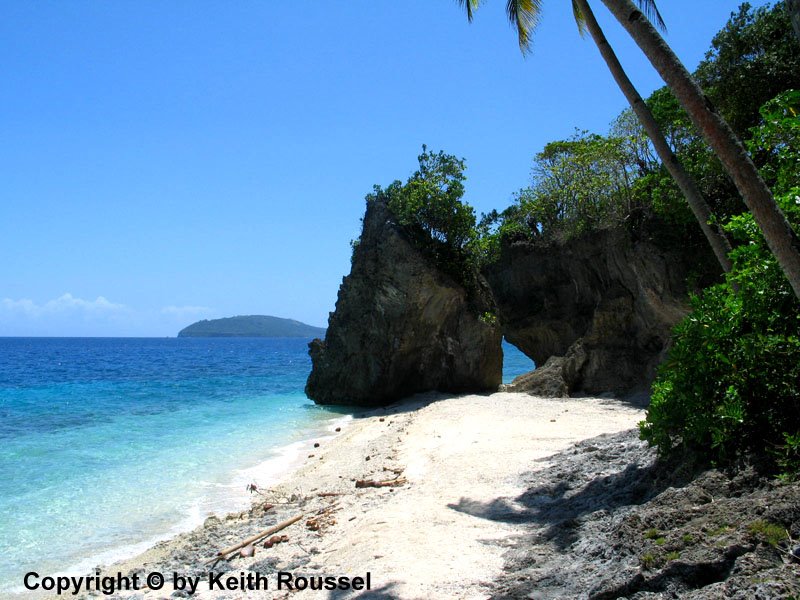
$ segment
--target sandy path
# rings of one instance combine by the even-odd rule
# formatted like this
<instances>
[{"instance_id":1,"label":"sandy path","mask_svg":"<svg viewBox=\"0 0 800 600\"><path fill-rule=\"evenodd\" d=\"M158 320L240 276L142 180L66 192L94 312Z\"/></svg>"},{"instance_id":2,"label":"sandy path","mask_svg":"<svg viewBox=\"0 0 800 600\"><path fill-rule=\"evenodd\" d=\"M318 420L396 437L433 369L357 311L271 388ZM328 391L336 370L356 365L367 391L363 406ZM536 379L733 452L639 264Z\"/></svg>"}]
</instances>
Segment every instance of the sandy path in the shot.
<instances>
[{"instance_id":1,"label":"sandy path","mask_svg":"<svg viewBox=\"0 0 800 600\"><path fill-rule=\"evenodd\" d=\"M496 510L508 512L510 502L525 489L519 474L548 465L542 459L560 451L578 440L628 429L643 418L643 411L620 401L599 398L543 399L514 392L444 398L431 394L352 420L337 437L311 449L305 464L267 492L253 511L223 520L212 519L202 528L160 545L140 557L105 570L106 575L131 570L194 573L201 577L196 598L286 598L486 598L486 584L501 574L505 540L520 529L512 520L492 520L491 500L504 498ZM309 516L282 532L290 539L267 550L257 545L255 557L236 558L215 568L234 574L280 570L303 576L312 574L354 577L370 574L372 592L280 592L273 573L268 591L209 591L207 568L200 563L217 549L301 511ZM398 472L408 481L400 487L355 489L356 479L389 480ZM174 591L170 579L160 592L128 594L119 597L166 598ZM277 506L265 513L258 506L265 500ZM484 507L479 518L468 513L473 506ZM319 528L308 527L308 517L315 517Z\"/></svg>"},{"instance_id":2,"label":"sandy path","mask_svg":"<svg viewBox=\"0 0 800 600\"><path fill-rule=\"evenodd\" d=\"M366 507L360 519L342 525L340 538L326 546L326 572L357 573L367 568L372 574L373 584L403 598L483 598L482 585L498 574L502 566L503 539L514 532L514 525L477 517L458 510L472 504L483 504L499 497L514 497L525 490L518 475L531 467L533 462L563 449L577 440L632 427L642 416L642 412L612 401L592 399L546 400L518 394L499 393L488 396L468 396L432 403L388 426L397 430L395 449L398 463L403 466L410 485L391 494L379 505ZM374 429L369 427L356 437L366 439Z\"/></svg>"}]
</instances>

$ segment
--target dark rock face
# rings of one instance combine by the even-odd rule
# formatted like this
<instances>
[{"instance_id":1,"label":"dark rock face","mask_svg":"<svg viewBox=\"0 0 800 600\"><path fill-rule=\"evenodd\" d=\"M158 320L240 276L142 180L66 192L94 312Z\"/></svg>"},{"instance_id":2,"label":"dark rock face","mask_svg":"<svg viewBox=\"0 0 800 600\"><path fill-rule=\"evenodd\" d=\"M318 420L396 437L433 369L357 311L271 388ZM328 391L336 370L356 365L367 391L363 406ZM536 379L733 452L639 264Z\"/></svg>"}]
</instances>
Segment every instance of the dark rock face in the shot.
<instances>
[{"instance_id":1,"label":"dark rock face","mask_svg":"<svg viewBox=\"0 0 800 600\"><path fill-rule=\"evenodd\" d=\"M617 229L596 232L566 243L544 247L525 242L512 244L503 248L500 260L486 269L485 274L494 295L505 337L547 371L531 379L515 381L510 389L543 393L547 389L559 389L559 376L568 393L579 391L590 393L612 392L622 394L646 388L653 379L657 364L663 359L670 337L670 329L688 312L686 278L691 266L708 263L705 255L689 257L684 247L666 251L647 241L634 241L626 230ZM551 357L565 357L557 363L546 364Z\"/></svg>"},{"instance_id":2,"label":"dark rock face","mask_svg":"<svg viewBox=\"0 0 800 600\"><path fill-rule=\"evenodd\" d=\"M499 328L482 320L481 315L493 309L488 290L480 289L470 294L456 281L436 268L409 240L394 222L385 204L375 201L368 204L360 244L355 250L351 272L340 286L335 312L331 314L325 340L314 340L310 345L312 370L306 385L306 394L319 404L382 405L417 392L433 390L460 393L496 390L501 382L502 370L501 334Z\"/></svg>"}]
</instances>

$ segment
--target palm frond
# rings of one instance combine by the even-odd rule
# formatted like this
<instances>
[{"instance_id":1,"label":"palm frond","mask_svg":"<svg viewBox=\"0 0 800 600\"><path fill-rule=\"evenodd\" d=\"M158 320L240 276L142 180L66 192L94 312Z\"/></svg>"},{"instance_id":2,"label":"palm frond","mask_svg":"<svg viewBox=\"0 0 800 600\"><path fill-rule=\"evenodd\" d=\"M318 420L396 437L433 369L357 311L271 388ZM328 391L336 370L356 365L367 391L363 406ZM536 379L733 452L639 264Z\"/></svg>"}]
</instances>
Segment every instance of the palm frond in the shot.
<instances>
[{"instance_id":1,"label":"palm frond","mask_svg":"<svg viewBox=\"0 0 800 600\"><path fill-rule=\"evenodd\" d=\"M524 54L530 51L531 37L540 19L542 6L541 5L542 0L508 0L506 10L509 21L517 29L519 44L520 48Z\"/></svg>"},{"instance_id":2,"label":"palm frond","mask_svg":"<svg viewBox=\"0 0 800 600\"><path fill-rule=\"evenodd\" d=\"M657 7L655 0L636 0L639 7L642 12L656 27L664 32L668 31L666 25Z\"/></svg>"},{"instance_id":3,"label":"palm frond","mask_svg":"<svg viewBox=\"0 0 800 600\"><path fill-rule=\"evenodd\" d=\"M480 0L456 0L459 6L466 9L467 17L469 22L472 22L473 18L473 12L478 8Z\"/></svg>"},{"instance_id":4,"label":"palm frond","mask_svg":"<svg viewBox=\"0 0 800 600\"><path fill-rule=\"evenodd\" d=\"M580 36L584 37L587 31L586 24L583 12L578 4L576 0L572 0L572 6L574 18L576 22Z\"/></svg>"}]
</instances>

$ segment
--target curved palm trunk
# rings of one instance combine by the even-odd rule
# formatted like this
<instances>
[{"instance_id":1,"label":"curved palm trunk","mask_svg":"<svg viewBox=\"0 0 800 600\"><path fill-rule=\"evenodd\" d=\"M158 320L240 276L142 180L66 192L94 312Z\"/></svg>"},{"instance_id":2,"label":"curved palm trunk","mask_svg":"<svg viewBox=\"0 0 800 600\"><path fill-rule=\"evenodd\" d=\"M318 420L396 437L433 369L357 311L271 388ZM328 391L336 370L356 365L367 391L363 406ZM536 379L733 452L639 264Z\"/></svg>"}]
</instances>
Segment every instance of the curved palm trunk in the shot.
<instances>
[{"instance_id":1,"label":"curved palm trunk","mask_svg":"<svg viewBox=\"0 0 800 600\"><path fill-rule=\"evenodd\" d=\"M639 94L628 77L595 18L587 0L573 0L579 9L589 32L619 87L625 96L646 132L662 162L681 190L725 273L731 271L731 263L727 253L731 250L729 241L719 228L710 226L711 210L693 179L686 171L670 148L649 108Z\"/></svg>"},{"instance_id":2,"label":"curved palm trunk","mask_svg":"<svg viewBox=\"0 0 800 600\"><path fill-rule=\"evenodd\" d=\"M767 243L789 281L796 296L800 299L800 240L775 202L769 189L761 178L739 139L709 101L677 57L651 24L630 0L602 0L604 4L628 32L659 73L705 138L729 174L764 235Z\"/></svg>"},{"instance_id":3,"label":"curved palm trunk","mask_svg":"<svg viewBox=\"0 0 800 600\"><path fill-rule=\"evenodd\" d=\"M794 31L798 39L798 42L800 42L800 0L786 0L786 5Z\"/></svg>"}]
</instances>

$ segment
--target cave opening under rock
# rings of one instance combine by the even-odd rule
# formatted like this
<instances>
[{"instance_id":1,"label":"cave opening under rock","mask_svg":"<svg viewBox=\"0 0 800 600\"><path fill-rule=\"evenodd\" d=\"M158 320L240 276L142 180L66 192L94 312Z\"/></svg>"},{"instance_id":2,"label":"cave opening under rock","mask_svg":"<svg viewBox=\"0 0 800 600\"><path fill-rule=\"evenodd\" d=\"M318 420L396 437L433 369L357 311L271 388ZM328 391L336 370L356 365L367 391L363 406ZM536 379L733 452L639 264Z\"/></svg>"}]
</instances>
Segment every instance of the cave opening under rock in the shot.
<instances>
[{"instance_id":1,"label":"cave opening under rock","mask_svg":"<svg viewBox=\"0 0 800 600\"><path fill-rule=\"evenodd\" d=\"M536 365L534 361L526 355L518 348L503 338L502 342L503 358L503 371L502 382L505 384L511 383L517 376L527 373L535 369Z\"/></svg>"}]
</instances>

